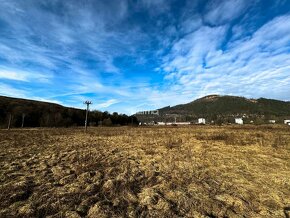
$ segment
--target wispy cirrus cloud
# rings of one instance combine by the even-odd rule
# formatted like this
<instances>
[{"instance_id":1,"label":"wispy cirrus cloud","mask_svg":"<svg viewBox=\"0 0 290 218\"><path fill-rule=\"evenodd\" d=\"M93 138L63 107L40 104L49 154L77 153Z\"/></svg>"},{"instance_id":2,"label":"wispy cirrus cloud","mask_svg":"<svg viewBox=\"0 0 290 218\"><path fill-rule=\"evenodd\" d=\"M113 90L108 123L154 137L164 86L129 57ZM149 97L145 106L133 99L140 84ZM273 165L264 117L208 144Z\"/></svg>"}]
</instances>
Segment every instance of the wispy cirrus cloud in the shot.
<instances>
[{"instance_id":1,"label":"wispy cirrus cloud","mask_svg":"<svg viewBox=\"0 0 290 218\"><path fill-rule=\"evenodd\" d=\"M117 99L110 99L97 105L97 107L101 109L108 108L110 106L119 102Z\"/></svg>"},{"instance_id":2,"label":"wispy cirrus cloud","mask_svg":"<svg viewBox=\"0 0 290 218\"><path fill-rule=\"evenodd\" d=\"M209 28L208 34L201 34L203 37L196 41L192 40L196 38L202 30L200 29L189 35L191 37L184 43L184 38L177 42L173 47L169 55L175 57L171 60L166 58L164 64L164 70L169 73L164 77L179 84L179 92L186 90L192 90L193 95L200 96L213 93L240 95L251 97L270 96L277 99L279 95L289 99L288 93L290 90L290 86L289 82L290 74L289 68L290 64L290 56L289 52L290 48L290 26L285 24L290 23L290 16L286 15L275 18L256 30L252 36L239 40L230 41L230 38L222 48L221 43L224 41L227 29L224 29L219 36L215 35L217 28ZM199 49L195 48L194 44L199 44ZM175 46L182 48L176 51ZM190 52L184 52L189 48Z\"/></svg>"},{"instance_id":3,"label":"wispy cirrus cloud","mask_svg":"<svg viewBox=\"0 0 290 218\"><path fill-rule=\"evenodd\" d=\"M221 0L213 0L215 1L210 1L210 2L206 7L204 18L205 21L212 25L221 25L234 20L240 16L251 6L252 2L253 1L245 0L233 0L227 1L229 0L225 0L219 1Z\"/></svg>"},{"instance_id":4,"label":"wispy cirrus cloud","mask_svg":"<svg viewBox=\"0 0 290 218\"><path fill-rule=\"evenodd\" d=\"M30 72L17 69L1 68L0 66L0 79L13 80L17 81L30 82L35 82L35 80L40 83L49 83L53 76L48 73Z\"/></svg>"},{"instance_id":5,"label":"wispy cirrus cloud","mask_svg":"<svg viewBox=\"0 0 290 218\"><path fill-rule=\"evenodd\" d=\"M0 95L8 96L13 97L23 98L27 98L28 94L28 92L26 90L14 88L13 86L5 84L5 83L0 82Z\"/></svg>"}]
</instances>

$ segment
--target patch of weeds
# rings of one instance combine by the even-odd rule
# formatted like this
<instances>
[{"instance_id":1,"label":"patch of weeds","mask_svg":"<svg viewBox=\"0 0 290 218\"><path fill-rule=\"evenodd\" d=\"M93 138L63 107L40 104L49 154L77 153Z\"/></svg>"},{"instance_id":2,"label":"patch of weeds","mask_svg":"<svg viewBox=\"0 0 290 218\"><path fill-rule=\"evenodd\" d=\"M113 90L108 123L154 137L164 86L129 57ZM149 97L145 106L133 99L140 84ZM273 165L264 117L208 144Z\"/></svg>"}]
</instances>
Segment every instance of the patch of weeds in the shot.
<instances>
[{"instance_id":1,"label":"patch of weeds","mask_svg":"<svg viewBox=\"0 0 290 218\"><path fill-rule=\"evenodd\" d=\"M286 138L281 135L277 135L279 136L276 136L273 142L272 147L275 148L287 148L287 147L290 143Z\"/></svg>"},{"instance_id":2,"label":"patch of weeds","mask_svg":"<svg viewBox=\"0 0 290 218\"><path fill-rule=\"evenodd\" d=\"M182 145L182 139L177 139L169 138L166 143L166 145L165 143L166 148L171 149L179 147Z\"/></svg>"}]
</instances>

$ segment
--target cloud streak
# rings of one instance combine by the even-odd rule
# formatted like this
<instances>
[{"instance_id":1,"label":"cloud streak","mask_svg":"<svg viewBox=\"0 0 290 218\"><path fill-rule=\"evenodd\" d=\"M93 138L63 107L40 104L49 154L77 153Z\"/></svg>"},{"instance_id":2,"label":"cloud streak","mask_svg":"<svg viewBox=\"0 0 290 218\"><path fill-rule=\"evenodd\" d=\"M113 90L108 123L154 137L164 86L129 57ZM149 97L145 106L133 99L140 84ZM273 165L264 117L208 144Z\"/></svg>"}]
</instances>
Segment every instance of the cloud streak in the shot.
<instances>
[{"instance_id":1,"label":"cloud streak","mask_svg":"<svg viewBox=\"0 0 290 218\"><path fill-rule=\"evenodd\" d=\"M207 5L205 14L204 15L204 20L210 24L213 25L217 25L224 24L230 21L232 21L236 19L240 16L246 11L248 7L250 7L251 2L246 0L233 0L227 1L229 0L225 0L219 1L221 0L214 0L216 1L212 1Z\"/></svg>"},{"instance_id":2,"label":"cloud streak","mask_svg":"<svg viewBox=\"0 0 290 218\"><path fill-rule=\"evenodd\" d=\"M45 74L36 72L31 72L15 69L0 68L0 79L4 80L12 80L26 82L35 82L35 80L40 83L49 83L53 76L48 73Z\"/></svg>"}]
</instances>

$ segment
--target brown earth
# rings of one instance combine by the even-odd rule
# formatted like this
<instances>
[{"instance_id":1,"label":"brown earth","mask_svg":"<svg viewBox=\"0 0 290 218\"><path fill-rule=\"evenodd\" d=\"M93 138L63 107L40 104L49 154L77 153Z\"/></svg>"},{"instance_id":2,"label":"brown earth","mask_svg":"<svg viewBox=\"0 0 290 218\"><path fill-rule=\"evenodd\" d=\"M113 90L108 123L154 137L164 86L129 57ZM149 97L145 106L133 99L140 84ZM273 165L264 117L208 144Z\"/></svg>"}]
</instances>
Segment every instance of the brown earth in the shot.
<instances>
[{"instance_id":1,"label":"brown earth","mask_svg":"<svg viewBox=\"0 0 290 218\"><path fill-rule=\"evenodd\" d=\"M83 217L286 217L290 215L290 128L286 126L272 126L232 126L220 127L200 126L180 127L98 128L90 129L86 135L82 129L54 129L0 130L0 217L68 217L72 218Z\"/></svg>"}]
</instances>

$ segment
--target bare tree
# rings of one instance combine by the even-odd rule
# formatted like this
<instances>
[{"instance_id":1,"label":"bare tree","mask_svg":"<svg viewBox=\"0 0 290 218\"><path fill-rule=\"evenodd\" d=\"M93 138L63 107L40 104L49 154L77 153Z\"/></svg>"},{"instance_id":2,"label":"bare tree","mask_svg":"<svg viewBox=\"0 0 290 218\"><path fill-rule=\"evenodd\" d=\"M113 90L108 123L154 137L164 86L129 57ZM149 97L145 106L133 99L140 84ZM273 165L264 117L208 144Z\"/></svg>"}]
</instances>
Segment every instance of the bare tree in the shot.
<instances>
[{"instance_id":1,"label":"bare tree","mask_svg":"<svg viewBox=\"0 0 290 218\"><path fill-rule=\"evenodd\" d=\"M9 131L10 127L13 117L12 113L9 113L8 127L7 129L8 129Z\"/></svg>"},{"instance_id":2,"label":"bare tree","mask_svg":"<svg viewBox=\"0 0 290 218\"><path fill-rule=\"evenodd\" d=\"M23 128L24 127L24 123L26 114L24 113L22 113L22 121L21 128Z\"/></svg>"}]
</instances>

